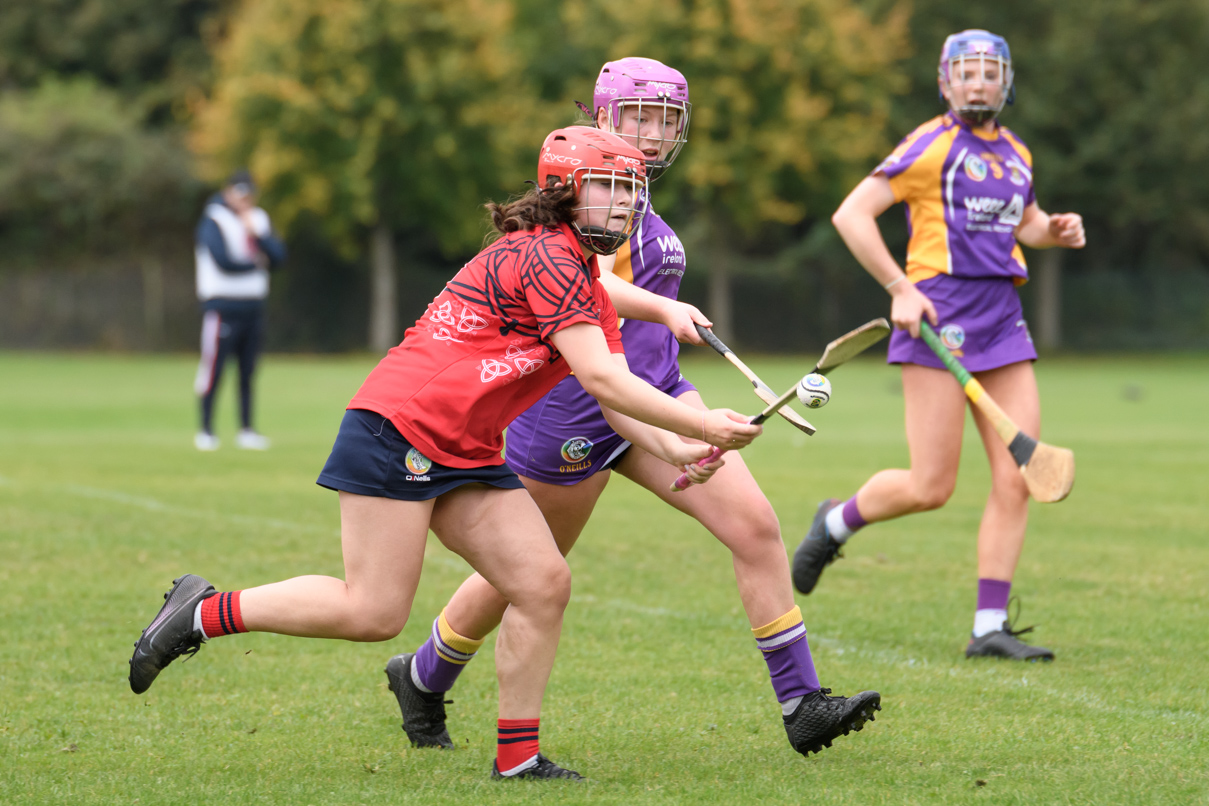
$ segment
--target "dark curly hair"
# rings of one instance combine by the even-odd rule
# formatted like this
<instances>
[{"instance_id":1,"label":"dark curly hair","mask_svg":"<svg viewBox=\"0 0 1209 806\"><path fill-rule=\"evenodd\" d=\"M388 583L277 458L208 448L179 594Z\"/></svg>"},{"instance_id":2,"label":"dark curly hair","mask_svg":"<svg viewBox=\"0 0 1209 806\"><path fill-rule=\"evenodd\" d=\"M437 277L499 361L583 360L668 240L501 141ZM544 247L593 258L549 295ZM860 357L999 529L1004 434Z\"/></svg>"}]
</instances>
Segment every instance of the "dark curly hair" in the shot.
<instances>
[{"instance_id":1,"label":"dark curly hair","mask_svg":"<svg viewBox=\"0 0 1209 806\"><path fill-rule=\"evenodd\" d=\"M539 226L555 226L573 221L578 198L574 185L569 184L560 188L542 189L534 187L522 196L511 199L503 204L492 202L485 204L496 232L488 237L490 241L502 235L523 230L529 231Z\"/></svg>"}]
</instances>

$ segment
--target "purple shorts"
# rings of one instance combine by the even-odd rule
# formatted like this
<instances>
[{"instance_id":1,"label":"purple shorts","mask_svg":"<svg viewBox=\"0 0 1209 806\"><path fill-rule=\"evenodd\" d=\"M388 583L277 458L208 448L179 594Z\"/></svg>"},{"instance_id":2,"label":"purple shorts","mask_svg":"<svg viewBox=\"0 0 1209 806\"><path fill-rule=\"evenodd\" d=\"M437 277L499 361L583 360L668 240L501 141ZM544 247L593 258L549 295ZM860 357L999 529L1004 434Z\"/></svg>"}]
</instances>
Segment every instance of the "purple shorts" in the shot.
<instances>
[{"instance_id":1,"label":"purple shorts","mask_svg":"<svg viewBox=\"0 0 1209 806\"><path fill-rule=\"evenodd\" d=\"M939 317L939 325L936 330L942 341L970 372L981 372L1028 360L1035 360L1037 355L1012 278L957 278L943 274L917 283L916 287L934 303ZM906 330L894 330L888 349L888 364L908 363L941 369L946 368L922 339L913 339Z\"/></svg>"},{"instance_id":2,"label":"purple shorts","mask_svg":"<svg viewBox=\"0 0 1209 806\"><path fill-rule=\"evenodd\" d=\"M616 466L631 444L614 432L605 419L596 400L588 394L574 376L568 376L544 397L510 424L506 432L505 461L517 474L543 482L568 486L576 484L596 473ZM664 383L654 385L669 396L677 397L696 388L676 370Z\"/></svg>"}]
</instances>

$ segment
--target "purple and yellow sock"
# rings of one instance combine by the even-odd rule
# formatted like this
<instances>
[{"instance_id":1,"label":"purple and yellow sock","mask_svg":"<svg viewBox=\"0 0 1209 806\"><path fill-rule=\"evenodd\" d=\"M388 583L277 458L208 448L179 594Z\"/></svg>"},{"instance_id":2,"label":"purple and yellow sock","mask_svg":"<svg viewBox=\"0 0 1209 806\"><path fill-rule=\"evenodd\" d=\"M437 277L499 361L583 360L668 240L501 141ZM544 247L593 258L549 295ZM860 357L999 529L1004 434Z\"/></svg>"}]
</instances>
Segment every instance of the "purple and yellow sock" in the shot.
<instances>
[{"instance_id":1,"label":"purple and yellow sock","mask_svg":"<svg viewBox=\"0 0 1209 806\"><path fill-rule=\"evenodd\" d=\"M772 683L778 702L784 703L818 690L820 686L806 638L806 632L799 607L795 606L792 610L769 624L751 630L768 666Z\"/></svg>"},{"instance_id":2,"label":"purple and yellow sock","mask_svg":"<svg viewBox=\"0 0 1209 806\"><path fill-rule=\"evenodd\" d=\"M413 681L426 690L432 692L450 691L464 667L475 655L484 642L484 638L473 639L458 634L451 628L443 611L434 622L431 635L417 651L413 664Z\"/></svg>"}]
</instances>

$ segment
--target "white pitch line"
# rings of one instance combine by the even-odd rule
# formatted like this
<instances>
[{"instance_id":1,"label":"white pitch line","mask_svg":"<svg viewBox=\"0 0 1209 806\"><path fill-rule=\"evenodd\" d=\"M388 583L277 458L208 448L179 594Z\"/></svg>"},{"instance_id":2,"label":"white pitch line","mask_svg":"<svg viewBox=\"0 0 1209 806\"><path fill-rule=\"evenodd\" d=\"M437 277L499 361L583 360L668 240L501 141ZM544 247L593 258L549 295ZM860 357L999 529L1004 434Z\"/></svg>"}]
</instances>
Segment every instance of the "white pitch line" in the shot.
<instances>
[{"instance_id":1,"label":"white pitch line","mask_svg":"<svg viewBox=\"0 0 1209 806\"><path fill-rule=\"evenodd\" d=\"M309 523L294 522L271 518L226 513L215 510L191 509L168 504L153 498L133 495L119 491L88 487L77 485L67 485L59 489L84 498L107 501L134 507L148 511L190 517L215 519L257 526L265 526L296 531L300 530L326 534L334 534L330 528ZM339 530L335 530L335 534L339 535Z\"/></svg>"}]
</instances>

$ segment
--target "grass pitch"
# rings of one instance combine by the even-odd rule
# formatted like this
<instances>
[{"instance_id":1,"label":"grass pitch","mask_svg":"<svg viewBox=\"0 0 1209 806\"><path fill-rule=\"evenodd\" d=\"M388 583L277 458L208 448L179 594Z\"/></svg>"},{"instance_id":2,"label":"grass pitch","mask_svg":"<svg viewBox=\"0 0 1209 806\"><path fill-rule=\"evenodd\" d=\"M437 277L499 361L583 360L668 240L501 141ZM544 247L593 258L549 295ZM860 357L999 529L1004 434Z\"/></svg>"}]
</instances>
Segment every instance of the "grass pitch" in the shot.
<instances>
[{"instance_id":1,"label":"grass pitch","mask_svg":"<svg viewBox=\"0 0 1209 806\"><path fill-rule=\"evenodd\" d=\"M1016 586L1035 640L1058 652L1050 666L963 659L975 596L974 537L989 478L972 426L957 491L945 509L866 529L802 605L822 682L842 693L876 687L885 707L875 723L806 761L788 748L770 686L735 593L728 555L703 529L617 476L570 560L576 585L543 719L543 750L591 778L589 783L491 783L496 692L490 643L463 676L449 707L457 752L416 751L407 746L382 668L389 655L416 647L468 567L433 539L411 622L399 639L375 646L251 634L213 642L189 662L176 662L142 698L129 692L126 677L130 648L176 574L191 570L230 590L304 573L341 574L336 496L314 485L346 403L374 361L269 357L260 376L260 426L275 442L267 454L235 451L230 374L217 421L225 446L213 455L194 451L193 359L0 354L0 803L280 804L513 803L1209 803L1209 708L1206 704L1209 431L1200 408L1209 397L1209 358L1051 360L1039 364L1046 440L1076 450L1080 475L1068 502L1035 506ZM820 498L847 496L876 469L906 464L897 372L871 360L837 370L832 404L809 415L820 431L810 439L776 419L745 455L780 515L788 549L795 547ZM737 372L715 356L696 350L685 367L710 402L754 413L760 405ZM754 360L750 363L775 388L786 388L812 360Z\"/></svg>"}]
</instances>

